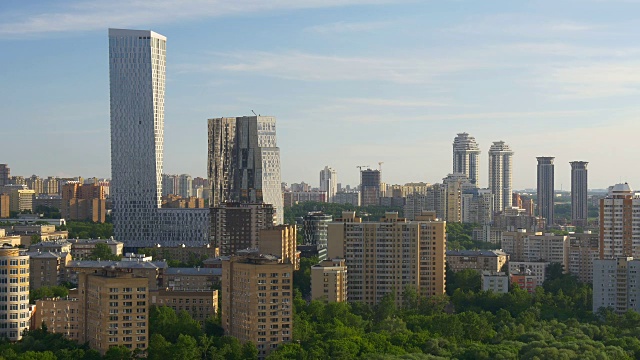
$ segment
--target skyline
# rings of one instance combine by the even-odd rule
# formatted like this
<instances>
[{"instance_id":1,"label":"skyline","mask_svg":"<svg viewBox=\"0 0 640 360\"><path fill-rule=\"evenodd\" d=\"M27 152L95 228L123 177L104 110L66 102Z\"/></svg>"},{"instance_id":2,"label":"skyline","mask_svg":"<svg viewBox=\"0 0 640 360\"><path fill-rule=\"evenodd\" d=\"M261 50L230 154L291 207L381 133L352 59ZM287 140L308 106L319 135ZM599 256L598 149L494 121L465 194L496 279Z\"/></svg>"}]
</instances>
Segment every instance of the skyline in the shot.
<instances>
[{"instance_id":1,"label":"skyline","mask_svg":"<svg viewBox=\"0 0 640 360\"><path fill-rule=\"evenodd\" d=\"M128 7L90 2L42 3L26 6L16 1L1 4L0 44L13 56L0 59L0 65L13 70L2 75L0 94L5 100L5 148L18 149L0 160L10 166L13 175L76 175L110 177L108 67L104 55L108 50L107 27L128 27L155 31L168 37L165 139L165 173L184 173L206 177L207 118L250 115L251 110L278 118L283 180L288 183L304 181L317 186L320 169L327 165L335 169L342 184L358 184L358 165L384 162L382 181L393 184L413 181L440 182L452 169L452 142L458 132L468 132L480 145L480 187L487 187L489 144L502 139L514 150L514 189L535 188L536 156L556 156L556 189L570 190L570 161L589 161L589 188L604 188L619 182L639 183L640 170L628 165L640 147L631 137L640 126L633 121L639 111L634 102L640 80L633 73L638 67L634 57L639 51L633 41L633 12L640 7L636 2L618 2L615 9L599 1L554 3L514 4L504 1L480 5L471 2L429 3L354 0L350 1L261 4L250 1L233 2L152 2L162 10L147 16L151 2L140 1Z\"/></svg>"}]
</instances>

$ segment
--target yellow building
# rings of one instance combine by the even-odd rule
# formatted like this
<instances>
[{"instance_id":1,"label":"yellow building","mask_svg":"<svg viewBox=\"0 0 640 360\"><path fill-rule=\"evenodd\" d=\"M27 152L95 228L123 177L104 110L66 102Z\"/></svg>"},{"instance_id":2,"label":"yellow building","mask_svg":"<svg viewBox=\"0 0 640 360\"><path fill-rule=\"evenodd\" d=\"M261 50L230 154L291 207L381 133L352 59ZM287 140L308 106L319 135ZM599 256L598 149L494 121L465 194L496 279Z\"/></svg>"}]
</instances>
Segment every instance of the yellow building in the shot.
<instances>
[{"instance_id":1,"label":"yellow building","mask_svg":"<svg viewBox=\"0 0 640 360\"><path fill-rule=\"evenodd\" d=\"M63 334L64 337L71 340L81 341L84 337L80 327L79 309L80 305L76 292L75 296L70 296L67 298L43 299L36 301L36 310L32 318L31 329L38 329L44 324L49 332Z\"/></svg>"},{"instance_id":2,"label":"yellow building","mask_svg":"<svg viewBox=\"0 0 640 360\"><path fill-rule=\"evenodd\" d=\"M7 245L3 245L0 249L0 279L4 279L0 285L0 337L4 337L11 341L18 341L22 339L23 331L29 328L30 317L29 302L29 256L22 252L17 248Z\"/></svg>"},{"instance_id":3,"label":"yellow building","mask_svg":"<svg viewBox=\"0 0 640 360\"><path fill-rule=\"evenodd\" d=\"M312 300L320 300L326 302L343 302L347 301L347 268L344 259L332 259L330 260L325 260L311 267L311 292Z\"/></svg>"},{"instance_id":4,"label":"yellow building","mask_svg":"<svg viewBox=\"0 0 640 360\"><path fill-rule=\"evenodd\" d=\"M10 194L0 193L0 218L9 218L10 216Z\"/></svg>"},{"instance_id":5,"label":"yellow building","mask_svg":"<svg viewBox=\"0 0 640 360\"><path fill-rule=\"evenodd\" d=\"M378 222L363 222L352 212L343 212L343 217L329 224L328 237L328 258L344 258L349 272L348 287L348 301L353 302L364 302L374 306L388 294L394 294L398 305L402 304L404 289L409 286L415 288L422 297L443 294L445 290L445 228L446 222L437 220L434 212L423 211L415 220L411 222L403 218L399 218L397 213L388 213Z\"/></svg>"},{"instance_id":6,"label":"yellow building","mask_svg":"<svg viewBox=\"0 0 640 360\"><path fill-rule=\"evenodd\" d=\"M33 201L35 194L35 190L23 189L16 189L9 192L10 200L10 210L20 212L25 210L33 211Z\"/></svg>"},{"instance_id":7,"label":"yellow building","mask_svg":"<svg viewBox=\"0 0 640 360\"><path fill-rule=\"evenodd\" d=\"M481 273L482 271L499 272L503 271L503 266L509 261L509 255L500 250L448 250L446 253L446 260L450 270L457 272L466 269L472 269Z\"/></svg>"},{"instance_id":8,"label":"yellow building","mask_svg":"<svg viewBox=\"0 0 640 360\"><path fill-rule=\"evenodd\" d=\"M276 348L281 344L290 342L292 338L293 324L293 312L292 308L293 290L293 264L283 263L275 256L256 254L249 254L245 256L234 256L223 261L223 271L221 297L222 314L222 324L226 335L236 337L243 343L250 341L257 346L259 352L258 359L264 359Z\"/></svg>"},{"instance_id":9,"label":"yellow building","mask_svg":"<svg viewBox=\"0 0 640 360\"><path fill-rule=\"evenodd\" d=\"M295 271L299 269L299 255L297 255L296 243L297 237L297 232L296 225L280 225L265 229L261 229L258 245L260 253L265 254L273 255L279 258L284 262L290 262L294 264Z\"/></svg>"}]
</instances>

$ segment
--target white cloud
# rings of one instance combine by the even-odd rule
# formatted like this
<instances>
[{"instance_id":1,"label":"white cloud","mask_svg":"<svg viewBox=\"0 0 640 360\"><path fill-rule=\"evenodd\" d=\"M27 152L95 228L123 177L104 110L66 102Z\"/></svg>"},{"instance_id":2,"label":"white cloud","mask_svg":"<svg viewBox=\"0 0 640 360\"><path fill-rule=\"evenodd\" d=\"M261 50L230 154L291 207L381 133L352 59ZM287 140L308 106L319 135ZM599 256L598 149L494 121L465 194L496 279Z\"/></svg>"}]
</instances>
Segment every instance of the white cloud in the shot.
<instances>
[{"instance_id":1,"label":"white cloud","mask_svg":"<svg viewBox=\"0 0 640 360\"><path fill-rule=\"evenodd\" d=\"M25 14L13 14L0 17L0 37L10 37L20 35L41 35L45 33L102 30L111 27L136 27L176 22L189 19L199 19L274 11L317 8L340 7L356 5L372 5L392 3L398 3L393 0L230 0L112 0L108 1L90 0L86 1L71 2L56 8L56 10Z\"/></svg>"},{"instance_id":2,"label":"white cloud","mask_svg":"<svg viewBox=\"0 0 640 360\"><path fill-rule=\"evenodd\" d=\"M328 34L352 32L367 32L380 29L387 27L393 23L389 21L377 21L375 22L337 22L326 24L317 25L306 28L305 31L310 32L321 34Z\"/></svg>"},{"instance_id":3,"label":"white cloud","mask_svg":"<svg viewBox=\"0 0 640 360\"><path fill-rule=\"evenodd\" d=\"M560 66L550 70L546 77L541 78L539 82L542 88L560 98L580 98L584 99L619 96L638 94L640 90L640 62L621 62L609 61L604 62L567 66Z\"/></svg>"}]
</instances>

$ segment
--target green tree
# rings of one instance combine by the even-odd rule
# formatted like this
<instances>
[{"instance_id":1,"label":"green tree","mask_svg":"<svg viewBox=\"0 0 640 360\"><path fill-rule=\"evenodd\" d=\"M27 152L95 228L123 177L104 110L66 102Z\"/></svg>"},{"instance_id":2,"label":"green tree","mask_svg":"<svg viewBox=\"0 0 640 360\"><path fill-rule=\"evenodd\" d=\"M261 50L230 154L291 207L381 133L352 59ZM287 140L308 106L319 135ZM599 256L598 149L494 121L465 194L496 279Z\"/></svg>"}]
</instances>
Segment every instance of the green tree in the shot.
<instances>
[{"instance_id":1,"label":"green tree","mask_svg":"<svg viewBox=\"0 0 640 360\"><path fill-rule=\"evenodd\" d=\"M115 346L108 349L103 358L105 360L131 360L133 359L132 354L130 350L123 346Z\"/></svg>"},{"instance_id":2,"label":"green tree","mask_svg":"<svg viewBox=\"0 0 640 360\"><path fill-rule=\"evenodd\" d=\"M98 243L87 258L89 260L113 260L117 261L122 259L120 256L113 254L110 247L107 245L102 243Z\"/></svg>"},{"instance_id":3,"label":"green tree","mask_svg":"<svg viewBox=\"0 0 640 360\"><path fill-rule=\"evenodd\" d=\"M41 242L41 236L37 234L35 234L30 237L30 244L33 245Z\"/></svg>"}]
</instances>

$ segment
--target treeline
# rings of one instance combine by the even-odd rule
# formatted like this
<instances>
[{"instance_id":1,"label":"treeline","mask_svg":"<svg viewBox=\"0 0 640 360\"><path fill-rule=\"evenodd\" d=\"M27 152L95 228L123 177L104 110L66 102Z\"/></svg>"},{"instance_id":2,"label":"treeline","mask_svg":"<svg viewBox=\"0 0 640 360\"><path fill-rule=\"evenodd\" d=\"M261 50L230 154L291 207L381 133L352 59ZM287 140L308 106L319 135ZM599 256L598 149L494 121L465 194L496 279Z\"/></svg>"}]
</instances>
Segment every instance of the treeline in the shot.
<instances>
[{"instance_id":1,"label":"treeline","mask_svg":"<svg viewBox=\"0 0 640 360\"><path fill-rule=\"evenodd\" d=\"M90 239L96 239L98 238L107 239L113 236L113 223L96 223L89 221L67 221L65 226L60 226L58 230L65 230L69 231L69 238Z\"/></svg>"},{"instance_id":2,"label":"treeline","mask_svg":"<svg viewBox=\"0 0 640 360\"><path fill-rule=\"evenodd\" d=\"M296 224L296 218L302 217L313 211L321 211L328 215L332 215L334 219L341 217L343 211L356 211L357 215L363 218L363 221L377 221L385 215L385 212L389 211L398 212L399 216L403 216L403 207L373 206L355 206L347 204L342 204L318 202L301 202L303 203L296 204L289 208L284 208L284 217L285 223L292 224Z\"/></svg>"},{"instance_id":3,"label":"treeline","mask_svg":"<svg viewBox=\"0 0 640 360\"><path fill-rule=\"evenodd\" d=\"M294 302L295 310L294 342L282 346L269 356L268 360L293 359L305 360L320 359L498 359L640 359L640 314L631 311L621 317L608 311L591 314L591 287L553 267L549 280L532 295L516 287L506 294L477 291L477 283L467 274L453 282L465 285L452 291L452 296L444 295L421 299L413 288L405 289L401 306L396 306L393 295L386 296L376 307L361 304L306 302L298 291Z\"/></svg>"}]
</instances>

